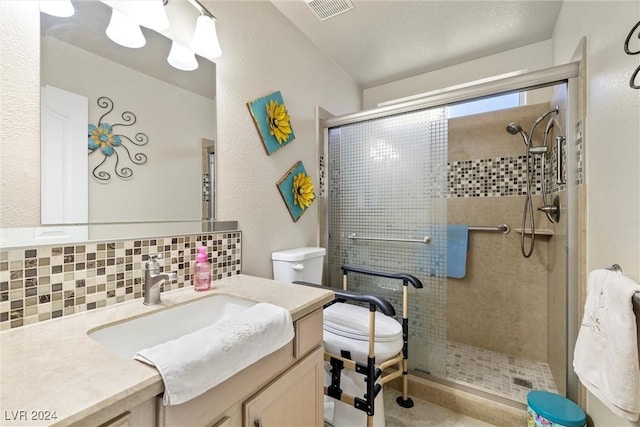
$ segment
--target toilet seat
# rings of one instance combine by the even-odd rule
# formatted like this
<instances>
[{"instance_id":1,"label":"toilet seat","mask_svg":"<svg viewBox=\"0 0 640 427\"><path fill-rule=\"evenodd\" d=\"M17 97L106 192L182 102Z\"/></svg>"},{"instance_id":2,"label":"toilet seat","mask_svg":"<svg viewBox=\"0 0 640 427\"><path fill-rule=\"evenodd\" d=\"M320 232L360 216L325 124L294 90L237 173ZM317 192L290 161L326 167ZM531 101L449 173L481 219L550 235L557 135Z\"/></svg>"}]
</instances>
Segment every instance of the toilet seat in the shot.
<instances>
[{"instance_id":1,"label":"toilet seat","mask_svg":"<svg viewBox=\"0 0 640 427\"><path fill-rule=\"evenodd\" d=\"M339 335L356 340L368 341L369 337L369 310L363 307L344 303L336 303L331 305L323 310L324 317L323 326L324 330ZM374 340L377 342L392 342L402 338L402 327L396 320L391 317L378 312L375 316L375 336Z\"/></svg>"},{"instance_id":2,"label":"toilet seat","mask_svg":"<svg viewBox=\"0 0 640 427\"><path fill-rule=\"evenodd\" d=\"M366 364L368 353L368 340L369 310L363 307L342 303L336 303L324 309L323 334L324 347L327 352L340 355L342 351L349 351L351 359ZM374 352L377 364L383 362L395 356L401 351L403 345L402 326L391 317L380 313L376 313L376 326L374 346Z\"/></svg>"}]
</instances>

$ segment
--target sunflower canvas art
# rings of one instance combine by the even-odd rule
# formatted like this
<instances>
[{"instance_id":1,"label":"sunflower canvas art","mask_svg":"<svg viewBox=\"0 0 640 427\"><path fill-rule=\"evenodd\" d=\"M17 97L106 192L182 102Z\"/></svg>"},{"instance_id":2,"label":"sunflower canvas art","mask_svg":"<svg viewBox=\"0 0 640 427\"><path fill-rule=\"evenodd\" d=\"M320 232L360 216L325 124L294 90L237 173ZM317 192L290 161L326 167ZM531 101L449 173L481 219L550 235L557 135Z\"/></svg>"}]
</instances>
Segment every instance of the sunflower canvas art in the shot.
<instances>
[{"instance_id":1,"label":"sunflower canvas art","mask_svg":"<svg viewBox=\"0 0 640 427\"><path fill-rule=\"evenodd\" d=\"M247 103L250 112L254 122L268 155L270 155L295 139L295 135L291 126L290 117L283 100L281 93L278 91L269 95Z\"/></svg>"},{"instance_id":2,"label":"sunflower canvas art","mask_svg":"<svg viewBox=\"0 0 640 427\"><path fill-rule=\"evenodd\" d=\"M300 160L278 181L277 186L284 201L294 222L296 222L306 210L311 205L315 198L314 187L311 177L307 175L304 166Z\"/></svg>"}]
</instances>

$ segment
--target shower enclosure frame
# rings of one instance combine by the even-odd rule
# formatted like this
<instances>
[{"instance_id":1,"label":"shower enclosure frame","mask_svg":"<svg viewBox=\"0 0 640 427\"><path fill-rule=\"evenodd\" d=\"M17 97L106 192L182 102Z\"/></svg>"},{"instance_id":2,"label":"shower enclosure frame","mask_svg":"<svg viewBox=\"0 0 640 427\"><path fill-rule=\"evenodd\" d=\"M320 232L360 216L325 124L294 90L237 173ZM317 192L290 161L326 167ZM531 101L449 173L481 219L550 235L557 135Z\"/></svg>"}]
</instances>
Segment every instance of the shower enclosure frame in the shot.
<instances>
[{"instance_id":1,"label":"shower enclosure frame","mask_svg":"<svg viewBox=\"0 0 640 427\"><path fill-rule=\"evenodd\" d=\"M572 368L572 356L579 326L580 303L579 298L579 279L581 247L579 237L579 221L578 188L573 175L577 169L575 147L575 142L579 137L577 128L582 128L583 121L579 114L579 100L585 95L579 92L582 86L579 84L581 63L577 61L540 70L478 84L472 84L429 92L419 97L415 96L404 102L388 103L380 107L341 116L335 116L318 106L316 113L317 152L319 158L318 173L320 184L319 193L317 197L319 212L319 246L328 247L329 241L328 219L329 207L326 190L328 149L328 129L336 127L418 110L479 99L512 92L518 92L558 84L565 83L567 88L566 125L567 169L567 205L563 211L563 215L567 215L567 249L565 286L567 298L566 315L566 396L577 403L580 398L579 394L580 384ZM325 257L324 273L329 272L328 263L329 257Z\"/></svg>"}]
</instances>

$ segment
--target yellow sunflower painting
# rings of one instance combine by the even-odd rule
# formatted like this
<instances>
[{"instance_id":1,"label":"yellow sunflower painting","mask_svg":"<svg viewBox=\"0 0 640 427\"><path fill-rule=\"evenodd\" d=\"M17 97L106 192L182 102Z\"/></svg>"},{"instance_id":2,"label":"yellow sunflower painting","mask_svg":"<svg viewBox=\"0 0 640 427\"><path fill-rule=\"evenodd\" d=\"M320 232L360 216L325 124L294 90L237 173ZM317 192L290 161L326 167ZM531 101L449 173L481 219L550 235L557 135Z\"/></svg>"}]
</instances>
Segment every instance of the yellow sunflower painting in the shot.
<instances>
[{"instance_id":1,"label":"yellow sunflower painting","mask_svg":"<svg viewBox=\"0 0 640 427\"><path fill-rule=\"evenodd\" d=\"M281 144L288 139L288 137L292 132L290 125L290 117L284 104L279 104L276 100L272 100L266 105L267 117L267 121L269 125L269 133L274 136L279 144Z\"/></svg>"},{"instance_id":2,"label":"yellow sunflower painting","mask_svg":"<svg viewBox=\"0 0 640 427\"><path fill-rule=\"evenodd\" d=\"M300 217L311 205L315 198L314 185L310 176L306 172L304 166L300 160L294 164L294 166L278 181L277 186L284 201L294 222L296 222Z\"/></svg>"},{"instance_id":3,"label":"yellow sunflower painting","mask_svg":"<svg viewBox=\"0 0 640 427\"><path fill-rule=\"evenodd\" d=\"M314 186L312 182L311 177L304 172L299 172L294 178L293 185L294 203L305 209L310 206L315 197L314 190Z\"/></svg>"},{"instance_id":4,"label":"yellow sunflower painting","mask_svg":"<svg viewBox=\"0 0 640 427\"><path fill-rule=\"evenodd\" d=\"M255 125L261 138L267 154L270 155L295 139L295 135L291 123L291 118L280 92L279 91L271 94L248 103L247 104Z\"/></svg>"}]
</instances>

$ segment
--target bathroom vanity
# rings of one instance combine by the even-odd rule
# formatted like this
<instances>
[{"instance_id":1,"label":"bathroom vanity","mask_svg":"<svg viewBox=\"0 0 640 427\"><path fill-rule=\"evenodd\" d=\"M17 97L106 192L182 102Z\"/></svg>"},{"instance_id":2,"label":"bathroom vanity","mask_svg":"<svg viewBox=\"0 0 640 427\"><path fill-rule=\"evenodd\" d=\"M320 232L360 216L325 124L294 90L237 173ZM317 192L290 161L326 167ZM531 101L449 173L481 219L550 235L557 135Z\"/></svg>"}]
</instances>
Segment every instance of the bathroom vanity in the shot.
<instances>
[{"instance_id":1,"label":"bathroom vanity","mask_svg":"<svg viewBox=\"0 0 640 427\"><path fill-rule=\"evenodd\" d=\"M322 336L322 306L334 298L331 290L292 285L244 275L239 275L214 282L212 291L196 292L190 287L162 293L163 305L146 307L140 299L52 320L0 333L0 346L2 366L0 388L2 425L153 426L242 426L322 425L323 363ZM157 369L138 361L119 357L88 336L91 331L138 316L151 315L157 311L203 298L215 298L219 293L255 301L272 303L290 311L294 324L295 337L291 342L199 396L180 405L166 406L162 405L163 382Z\"/></svg>"}]
</instances>

